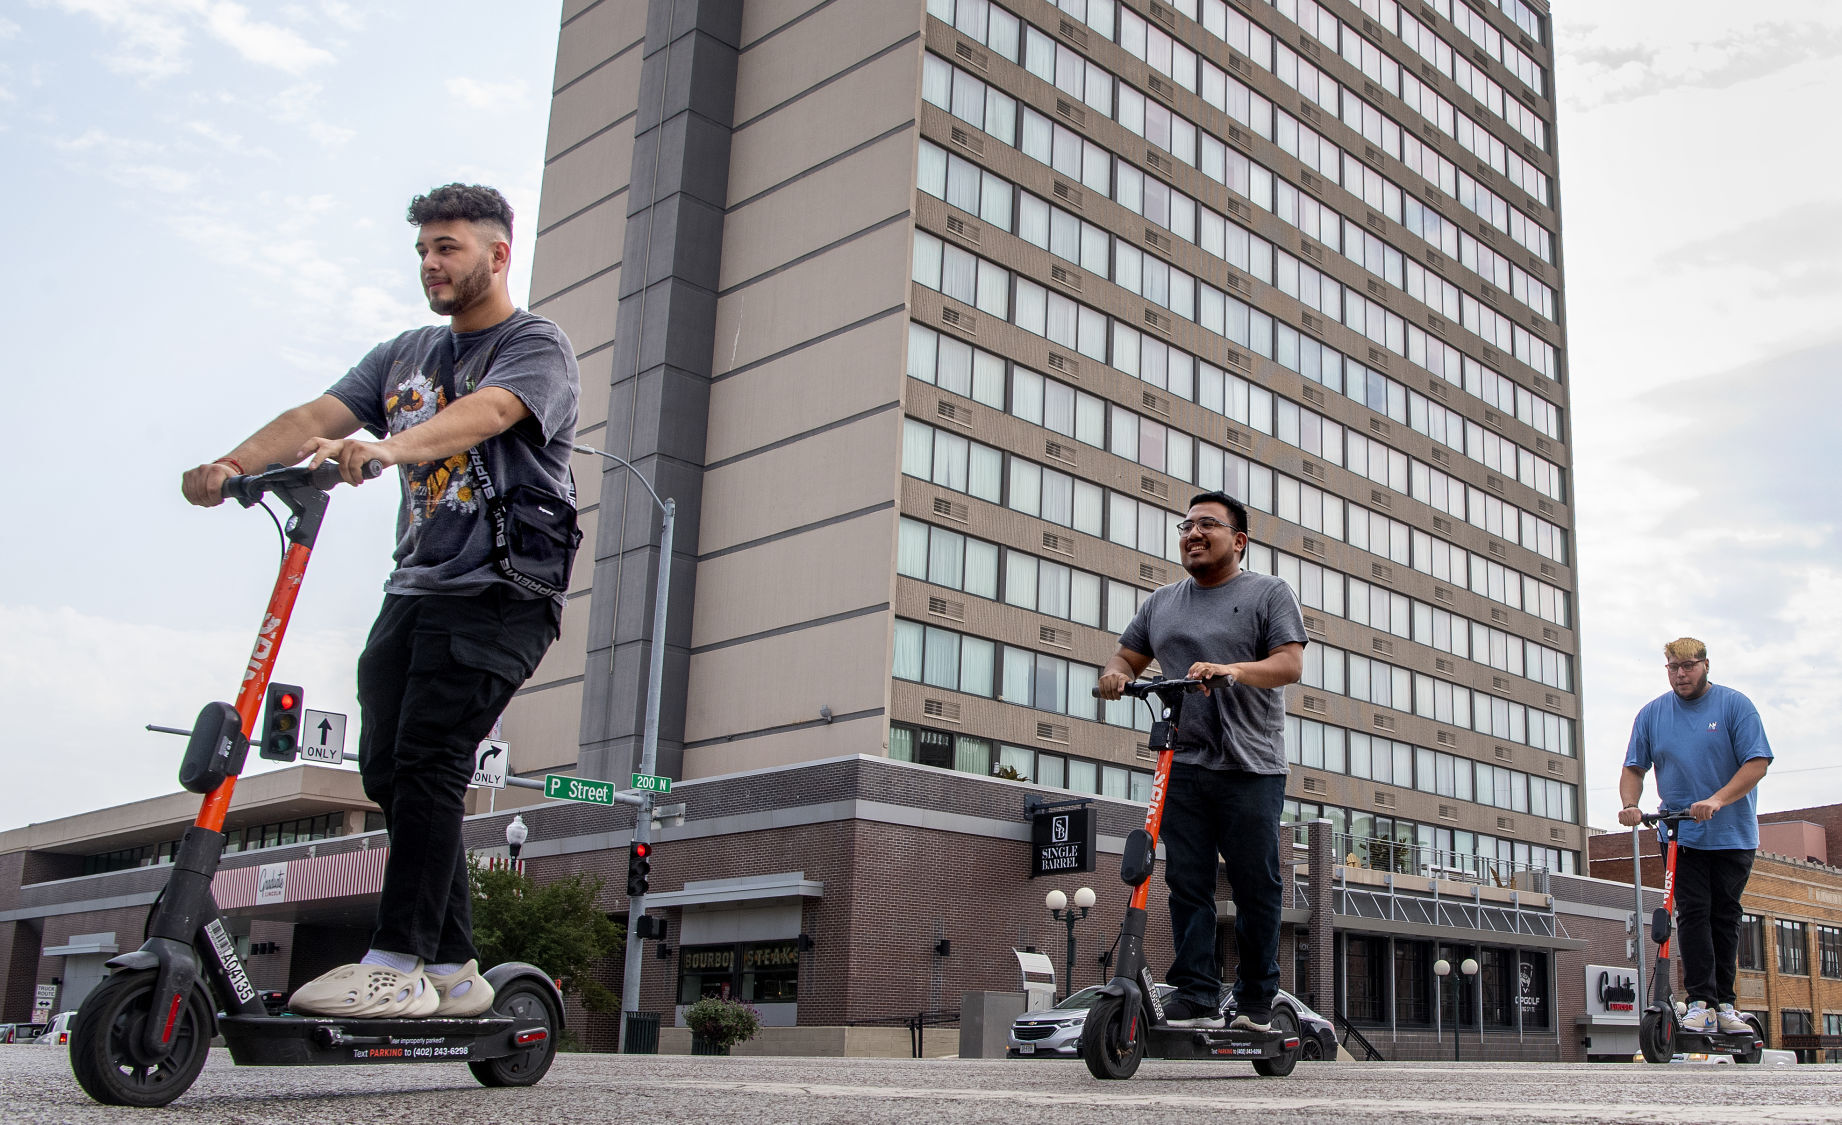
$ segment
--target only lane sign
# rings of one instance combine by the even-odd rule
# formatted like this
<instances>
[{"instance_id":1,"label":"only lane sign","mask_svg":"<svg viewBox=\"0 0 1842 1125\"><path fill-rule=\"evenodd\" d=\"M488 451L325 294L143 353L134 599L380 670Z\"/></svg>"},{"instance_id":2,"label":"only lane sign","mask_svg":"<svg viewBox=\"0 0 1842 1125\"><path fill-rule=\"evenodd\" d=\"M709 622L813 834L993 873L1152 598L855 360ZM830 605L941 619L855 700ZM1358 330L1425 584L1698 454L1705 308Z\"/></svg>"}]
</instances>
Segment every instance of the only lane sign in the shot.
<instances>
[{"instance_id":1,"label":"only lane sign","mask_svg":"<svg viewBox=\"0 0 1842 1125\"><path fill-rule=\"evenodd\" d=\"M302 726L299 733L299 758L304 761L336 766L342 763L347 718L345 714L304 709Z\"/></svg>"}]
</instances>

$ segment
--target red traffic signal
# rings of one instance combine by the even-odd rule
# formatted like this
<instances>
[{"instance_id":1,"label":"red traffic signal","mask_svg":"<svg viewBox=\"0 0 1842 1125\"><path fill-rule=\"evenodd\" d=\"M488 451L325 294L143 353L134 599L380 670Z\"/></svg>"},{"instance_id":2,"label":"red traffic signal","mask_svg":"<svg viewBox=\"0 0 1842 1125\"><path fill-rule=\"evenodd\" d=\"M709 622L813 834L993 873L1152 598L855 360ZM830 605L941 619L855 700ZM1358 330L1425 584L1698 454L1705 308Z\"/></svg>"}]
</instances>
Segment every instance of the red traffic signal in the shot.
<instances>
[{"instance_id":1,"label":"red traffic signal","mask_svg":"<svg viewBox=\"0 0 1842 1125\"><path fill-rule=\"evenodd\" d=\"M627 881L627 894L629 898L636 898L646 895L649 886L650 860L652 849L651 843L635 841L630 845Z\"/></svg>"},{"instance_id":2,"label":"red traffic signal","mask_svg":"<svg viewBox=\"0 0 1842 1125\"><path fill-rule=\"evenodd\" d=\"M270 683L267 691L263 730L259 746L259 757L270 760L290 762L296 760L298 737L302 719L303 692L299 686Z\"/></svg>"}]
</instances>

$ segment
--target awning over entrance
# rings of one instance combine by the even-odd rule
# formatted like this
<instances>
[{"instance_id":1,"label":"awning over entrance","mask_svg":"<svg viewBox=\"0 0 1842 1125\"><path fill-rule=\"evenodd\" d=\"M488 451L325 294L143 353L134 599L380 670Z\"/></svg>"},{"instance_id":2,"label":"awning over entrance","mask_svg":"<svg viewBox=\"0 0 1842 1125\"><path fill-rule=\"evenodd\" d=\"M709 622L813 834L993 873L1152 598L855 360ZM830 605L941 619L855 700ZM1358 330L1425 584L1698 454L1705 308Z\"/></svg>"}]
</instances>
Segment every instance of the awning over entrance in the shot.
<instances>
[{"instance_id":1,"label":"awning over entrance","mask_svg":"<svg viewBox=\"0 0 1842 1125\"><path fill-rule=\"evenodd\" d=\"M787 872L767 875L687 882L682 890L652 893L645 897L648 908L716 906L732 906L744 903L761 903L774 900L823 897L824 883L806 879L803 872Z\"/></svg>"}]
</instances>

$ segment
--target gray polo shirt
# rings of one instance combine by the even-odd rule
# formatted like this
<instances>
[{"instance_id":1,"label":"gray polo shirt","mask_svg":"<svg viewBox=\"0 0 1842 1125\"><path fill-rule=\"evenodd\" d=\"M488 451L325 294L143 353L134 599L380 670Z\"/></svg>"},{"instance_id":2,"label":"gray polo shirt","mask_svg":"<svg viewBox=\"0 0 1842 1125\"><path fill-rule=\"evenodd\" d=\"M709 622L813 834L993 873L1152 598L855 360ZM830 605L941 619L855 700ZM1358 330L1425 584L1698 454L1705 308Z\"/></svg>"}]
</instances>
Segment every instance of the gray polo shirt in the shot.
<instances>
[{"instance_id":1,"label":"gray polo shirt","mask_svg":"<svg viewBox=\"0 0 1842 1125\"><path fill-rule=\"evenodd\" d=\"M1261 661L1282 644L1307 643L1301 611L1291 588L1278 577L1244 571L1217 587L1200 587L1191 577L1153 591L1120 638L1123 648L1155 658L1166 677L1179 678L1198 660L1221 664ZM1241 770L1258 774L1288 773L1283 743L1284 691L1236 684L1226 687L1212 685L1210 696L1186 696L1179 724L1175 761L1220 770Z\"/></svg>"}]
</instances>

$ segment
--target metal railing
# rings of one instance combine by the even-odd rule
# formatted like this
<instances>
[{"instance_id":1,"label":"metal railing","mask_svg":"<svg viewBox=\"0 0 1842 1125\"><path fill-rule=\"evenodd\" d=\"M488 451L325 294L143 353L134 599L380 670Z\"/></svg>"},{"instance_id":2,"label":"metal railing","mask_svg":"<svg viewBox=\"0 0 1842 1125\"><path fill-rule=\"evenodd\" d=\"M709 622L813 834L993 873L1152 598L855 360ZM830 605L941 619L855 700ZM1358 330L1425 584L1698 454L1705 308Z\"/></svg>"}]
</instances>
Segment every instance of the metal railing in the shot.
<instances>
[{"instance_id":1,"label":"metal railing","mask_svg":"<svg viewBox=\"0 0 1842 1125\"><path fill-rule=\"evenodd\" d=\"M1339 1044L1349 1050L1352 1039L1365 1053L1364 1061L1386 1061L1382 1055L1364 1035L1340 1012L1333 1011L1331 1017L1334 1026L1341 1034Z\"/></svg>"},{"instance_id":2,"label":"metal railing","mask_svg":"<svg viewBox=\"0 0 1842 1125\"><path fill-rule=\"evenodd\" d=\"M1407 874L1545 893L1549 891L1550 870L1547 866L1479 856L1402 841L1335 833L1333 837L1333 848L1338 861L1345 865L1401 874Z\"/></svg>"},{"instance_id":3,"label":"metal railing","mask_svg":"<svg viewBox=\"0 0 1842 1125\"><path fill-rule=\"evenodd\" d=\"M935 1010L918 1012L911 1015L896 1015L846 1020L844 1026L904 1026L909 1029L911 1040L911 1057L917 1059L923 1058L924 1036L926 1027L958 1026L962 1014L957 1010Z\"/></svg>"}]
</instances>

